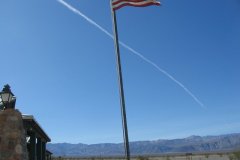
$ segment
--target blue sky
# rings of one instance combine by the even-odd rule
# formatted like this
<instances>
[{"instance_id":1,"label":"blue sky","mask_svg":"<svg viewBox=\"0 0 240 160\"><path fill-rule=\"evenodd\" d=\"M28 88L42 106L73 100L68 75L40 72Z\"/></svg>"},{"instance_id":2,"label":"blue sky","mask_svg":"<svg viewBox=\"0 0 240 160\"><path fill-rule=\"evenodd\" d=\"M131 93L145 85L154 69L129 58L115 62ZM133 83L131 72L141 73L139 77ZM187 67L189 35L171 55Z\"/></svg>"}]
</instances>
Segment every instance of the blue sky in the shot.
<instances>
[{"instance_id":1,"label":"blue sky","mask_svg":"<svg viewBox=\"0 0 240 160\"><path fill-rule=\"evenodd\" d=\"M203 107L179 85L153 66L121 45L122 64L129 133L129 141L181 138L192 135L213 135L240 132L240 98L240 75L239 71L240 65L240 2L236 0L218 0L172 1L162 0L162 7L153 6L143 8L125 7L117 12L119 39L172 76L189 90L204 106ZM113 40L98 28L56 0L26 1L0 0L0 45L1 71L0 86L8 83L12 86L12 90L17 97L17 107L23 114L32 114L50 136L53 142L85 143L90 144L104 142L122 142L121 117L118 89L116 65ZM81 12L107 31L112 33L112 22L109 0L67 0L64 1Z\"/></svg>"}]
</instances>

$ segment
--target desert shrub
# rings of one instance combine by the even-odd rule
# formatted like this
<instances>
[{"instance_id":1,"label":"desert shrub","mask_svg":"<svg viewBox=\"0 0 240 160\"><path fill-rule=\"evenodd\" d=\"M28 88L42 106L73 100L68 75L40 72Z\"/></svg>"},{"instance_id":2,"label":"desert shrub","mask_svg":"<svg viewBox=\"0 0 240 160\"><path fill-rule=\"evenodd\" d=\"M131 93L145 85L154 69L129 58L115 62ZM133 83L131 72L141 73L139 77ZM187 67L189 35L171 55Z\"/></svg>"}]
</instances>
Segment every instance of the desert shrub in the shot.
<instances>
[{"instance_id":1,"label":"desert shrub","mask_svg":"<svg viewBox=\"0 0 240 160\"><path fill-rule=\"evenodd\" d=\"M205 158L208 158L209 156L209 154L205 154Z\"/></svg>"},{"instance_id":2,"label":"desert shrub","mask_svg":"<svg viewBox=\"0 0 240 160\"><path fill-rule=\"evenodd\" d=\"M171 160L169 156L168 157L167 155L166 160Z\"/></svg>"},{"instance_id":3,"label":"desert shrub","mask_svg":"<svg viewBox=\"0 0 240 160\"><path fill-rule=\"evenodd\" d=\"M144 156L139 156L138 155L137 160L149 160L149 158Z\"/></svg>"},{"instance_id":4,"label":"desert shrub","mask_svg":"<svg viewBox=\"0 0 240 160\"><path fill-rule=\"evenodd\" d=\"M240 151L236 152L234 152L230 155L229 156L229 160L240 160Z\"/></svg>"},{"instance_id":5,"label":"desert shrub","mask_svg":"<svg viewBox=\"0 0 240 160\"><path fill-rule=\"evenodd\" d=\"M233 153L235 159L238 160L240 160L240 151L236 152Z\"/></svg>"},{"instance_id":6,"label":"desert shrub","mask_svg":"<svg viewBox=\"0 0 240 160\"><path fill-rule=\"evenodd\" d=\"M234 160L234 159L233 155L229 155L229 160Z\"/></svg>"},{"instance_id":7,"label":"desert shrub","mask_svg":"<svg viewBox=\"0 0 240 160\"><path fill-rule=\"evenodd\" d=\"M218 153L218 154L221 158L223 155L222 153Z\"/></svg>"}]
</instances>

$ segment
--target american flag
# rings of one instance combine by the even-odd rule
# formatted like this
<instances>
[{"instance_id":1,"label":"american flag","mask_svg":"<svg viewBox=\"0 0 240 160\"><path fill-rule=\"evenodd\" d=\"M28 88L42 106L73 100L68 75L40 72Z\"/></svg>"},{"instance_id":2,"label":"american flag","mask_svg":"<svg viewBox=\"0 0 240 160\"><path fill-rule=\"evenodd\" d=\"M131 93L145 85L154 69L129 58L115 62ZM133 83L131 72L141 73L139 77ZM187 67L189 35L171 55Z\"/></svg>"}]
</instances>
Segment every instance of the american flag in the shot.
<instances>
[{"instance_id":1,"label":"american flag","mask_svg":"<svg viewBox=\"0 0 240 160\"><path fill-rule=\"evenodd\" d=\"M113 10L116 10L121 8L125 6L143 7L151 5L160 5L160 2L156 0L112 0L112 4Z\"/></svg>"}]
</instances>

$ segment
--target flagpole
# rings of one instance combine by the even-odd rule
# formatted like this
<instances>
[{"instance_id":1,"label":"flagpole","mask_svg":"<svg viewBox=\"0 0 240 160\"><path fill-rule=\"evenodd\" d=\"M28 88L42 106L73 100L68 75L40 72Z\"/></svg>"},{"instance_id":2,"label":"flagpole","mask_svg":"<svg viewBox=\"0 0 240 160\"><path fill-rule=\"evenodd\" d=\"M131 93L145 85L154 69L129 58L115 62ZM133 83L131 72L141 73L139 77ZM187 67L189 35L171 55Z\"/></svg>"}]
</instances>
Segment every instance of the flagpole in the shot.
<instances>
[{"instance_id":1,"label":"flagpole","mask_svg":"<svg viewBox=\"0 0 240 160\"><path fill-rule=\"evenodd\" d=\"M120 98L121 110L122 122L123 134L124 142L125 154L125 158L128 160L130 160L130 156L129 141L128 136L127 121L125 105L124 91L123 86L121 63L120 54L119 43L118 38L117 21L115 12L112 7L112 0L110 0L112 13L113 28L114 34L115 51L116 53L117 68L118 76L119 90Z\"/></svg>"}]
</instances>

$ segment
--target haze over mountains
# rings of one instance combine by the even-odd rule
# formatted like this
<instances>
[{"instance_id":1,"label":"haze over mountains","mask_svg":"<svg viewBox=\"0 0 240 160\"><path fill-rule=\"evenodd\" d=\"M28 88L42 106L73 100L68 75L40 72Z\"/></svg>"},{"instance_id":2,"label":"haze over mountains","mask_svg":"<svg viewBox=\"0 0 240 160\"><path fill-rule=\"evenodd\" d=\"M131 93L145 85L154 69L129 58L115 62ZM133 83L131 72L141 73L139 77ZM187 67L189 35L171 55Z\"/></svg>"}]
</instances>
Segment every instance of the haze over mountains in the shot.
<instances>
[{"instance_id":1,"label":"haze over mountains","mask_svg":"<svg viewBox=\"0 0 240 160\"><path fill-rule=\"evenodd\" d=\"M197 136L191 136L186 138L180 139L167 140L145 141L141 141L131 142L130 145L131 155L152 154L176 153L183 152L181 153L191 152L205 152L220 151L240 149L240 133L235 134L231 134L216 136L203 136L205 137ZM48 144L47 148L56 156L109 156L124 155L124 148L122 143L117 144L113 143L109 143L93 144L89 145L85 144L56 143L57 144Z\"/></svg>"}]
</instances>

